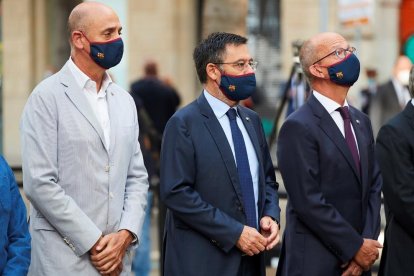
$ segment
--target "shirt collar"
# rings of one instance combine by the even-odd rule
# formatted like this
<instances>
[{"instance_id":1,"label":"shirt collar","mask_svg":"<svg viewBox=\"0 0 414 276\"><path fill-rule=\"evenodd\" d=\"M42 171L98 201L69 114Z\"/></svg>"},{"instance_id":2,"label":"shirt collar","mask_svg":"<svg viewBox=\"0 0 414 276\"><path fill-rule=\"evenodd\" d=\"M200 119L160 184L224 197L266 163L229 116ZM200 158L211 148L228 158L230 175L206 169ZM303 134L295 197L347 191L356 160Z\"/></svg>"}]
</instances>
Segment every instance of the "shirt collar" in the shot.
<instances>
[{"instance_id":1,"label":"shirt collar","mask_svg":"<svg viewBox=\"0 0 414 276\"><path fill-rule=\"evenodd\" d=\"M227 112L231 107L222 101L218 99L211 95L208 91L204 89L203 93L206 98L207 101L211 107L215 115L218 119L221 119Z\"/></svg>"},{"instance_id":2,"label":"shirt collar","mask_svg":"<svg viewBox=\"0 0 414 276\"><path fill-rule=\"evenodd\" d=\"M313 94L322 105L327 111L330 115L331 114L336 111L337 111L338 108L342 106L338 104L338 103L329 98L314 90L313 89ZM348 106L348 105L346 98L343 106Z\"/></svg>"},{"instance_id":3,"label":"shirt collar","mask_svg":"<svg viewBox=\"0 0 414 276\"><path fill-rule=\"evenodd\" d=\"M71 57L70 57L68 61L68 65L77 83L82 89L87 88L87 85L91 85L92 83L96 88L96 83L92 80L82 71L79 68L73 61ZM105 91L112 82L112 80L109 74L105 71L105 72L101 88L101 91Z\"/></svg>"}]
</instances>

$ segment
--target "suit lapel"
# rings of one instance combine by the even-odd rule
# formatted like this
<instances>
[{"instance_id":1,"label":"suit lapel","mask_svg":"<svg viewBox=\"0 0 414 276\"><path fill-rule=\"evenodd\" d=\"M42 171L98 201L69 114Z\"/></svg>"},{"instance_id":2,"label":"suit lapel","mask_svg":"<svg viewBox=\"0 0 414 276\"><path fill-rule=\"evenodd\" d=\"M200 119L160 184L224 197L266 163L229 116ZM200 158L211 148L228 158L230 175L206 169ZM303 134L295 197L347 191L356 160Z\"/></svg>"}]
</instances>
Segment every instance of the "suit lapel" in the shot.
<instances>
[{"instance_id":1,"label":"suit lapel","mask_svg":"<svg viewBox=\"0 0 414 276\"><path fill-rule=\"evenodd\" d=\"M356 113L353 108L350 108L351 123L353 127L358 145L358 149L360 158L361 173L362 191L363 196L368 188L367 182L368 184L368 165L369 167L368 160L368 150L367 145L369 145L369 141L367 141L367 137L364 134L364 128L368 127L361 124L362 120Z\"/></svg>"},{"instance_id":2,"label":"suit lapel","mask_svg":"<svg viewBox=\"0 0 414 276\"><path fill-rule=\"evenodd\" d=\"M240 202L243 202L242 197L238 176L236 165L234 159L234 157L227 139L223 130L219 122L214 114L203 93L202 92L200 96L197 100L200 110L201 114L206 117L204 123L215 143L220 153L222 158L231 180L233 186L238 198Z\"/></svg>"},{"instance_id":3,"label":"suit lapel","mask_svg":"<svg viewBox=\"0 0 414 276\"><path fill-rule=\"evenodd\" d=\"M320 127L336 146L342 154L348 163L351 167L356 177L360 180L360 176L359 175L354 161L350 150L349 149L345 139L338 127L334 121L331 116L317 99L312 95L309 99L308 103L310 104L313 111L316 116L320 118L320 121L319 125Z\"/></svg>"},{"instance_id":4,"label":"suit lapel","mask_svg":"<svg viewBox=\"0 0 414 276\"><path fill-rule=\"evenodd\" d=\"M103 131L86 97L82 92L82 88L78 86L75 79L73 77L67 64L63 68L61 72L61 82L64 87L64 90L66 94L79 111L88 121L92 126L98 134L104 146L106 147Z\"/></svg>"}]
</instances>

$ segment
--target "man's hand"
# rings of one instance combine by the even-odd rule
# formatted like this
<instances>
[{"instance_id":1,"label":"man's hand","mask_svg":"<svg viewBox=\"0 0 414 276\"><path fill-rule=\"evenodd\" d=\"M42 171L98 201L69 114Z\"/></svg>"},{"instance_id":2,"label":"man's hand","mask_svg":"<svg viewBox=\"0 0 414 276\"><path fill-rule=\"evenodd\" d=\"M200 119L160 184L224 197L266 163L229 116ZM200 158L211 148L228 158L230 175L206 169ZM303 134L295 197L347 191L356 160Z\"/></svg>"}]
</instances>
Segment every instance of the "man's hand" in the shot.
<instances>
[{"instance_id":1,"label":"man's hand","mask_svg":"<svg viewBox=\"0 0 414 276\"><path fill-rule=\"evenodd\" d=\"M260 221L260 233L265 237L267 241L266 250L270 250L279 243L280 239L279 231L279 227L277 223L270 217L268 216L264 216Z\"/></svg>"},{"instance_id":2,"label":"man's hand","mask_svg":"<svg viewBox=\"0 0 414 276\"><path fill-rule=\"evenodd\" d=\"M92 263L97 269L101 274L109 274L117 270L122 262L122 260L125 254L126 250L132 241L133 237L129 231L125 230L121 230L120 232L114 233L109 234L101 238L96 247L94 247L98 253L96 254L91 254L91 259Z\"/></svg>"},{"instance_id":3,"label":"man's hand","mask_svg":"<svg viewBox=\"0 0 414 276\"><path fill-rule=\"evenodd\" d=\"M267 242L266 238L261 235L256 229L248 226L244 226L243 230L239 239L236 245L241 251L250 256L252 256L261 252L264 251L267 244Z\"/></svg>"},{"instance_id":4,"label":"man's hand","mask_svg":"<svg viewBox=\"0 0 414 276\"><path fill-rule=\"evenodd\" d=\"M103 236L102 235L90 250L89 253L90 251L90 255L96 255L98 252L96 248L100 242Z\"/></svg>"},{"instance_id":5,"label":"man's hand","mask_svg":"<svg viewBox=\"0 0 414 276\"><path fill-rule=\"evenodd\" d=\"M360 267L353 259L349 264L344 271L341 276L356 276L361 275L363 271L362 267Z\"/></svg>"},{"instance_id":6,"label":"man's hand","mask_svg":"<svg viewBox=\"0 0 414 276\"><path fill-rule=\"evenodd\" d=\"M363 245L361 247L356 254L354 258L355 262L360 266L364 269L362 270L368 271L370 268L378 258L379 256L379 248L382 248L382 246L378 241L369 239L364 239Z\"/></svg>"}]
</instances>

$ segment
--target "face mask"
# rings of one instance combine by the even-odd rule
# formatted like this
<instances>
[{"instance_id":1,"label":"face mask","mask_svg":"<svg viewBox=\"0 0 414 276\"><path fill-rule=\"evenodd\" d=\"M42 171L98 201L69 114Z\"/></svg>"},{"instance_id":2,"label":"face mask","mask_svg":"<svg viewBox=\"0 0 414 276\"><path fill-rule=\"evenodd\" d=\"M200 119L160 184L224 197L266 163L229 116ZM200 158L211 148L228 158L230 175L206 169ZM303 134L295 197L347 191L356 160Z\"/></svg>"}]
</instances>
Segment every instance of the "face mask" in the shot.
<instances>
[{"instance_id":1,"label":"face mask","mask_svg":"<svg viewBox=\"0 0 414 276\"><path fill-rule=\"evenodd\" d=\"M93 60L100 66L106 69L116 66L121 60L123 55L123 51L124 47L122 39L120 37L116 39L105 42L90 42L88 38L84 35L90 44L90 55Z\"/></svg>"},{"instance_id":2,"label":"face mask","mask_svg":"<svg viewBox=\"0 0 414 276\"><path fill-rule=\"evenodd\" d=\"M333 64L329 66L327 66L330 78L331 81L337 84L349 87L351 86L358 80L360 71L360 63L358 59L354 54L350 54L344 59L339 62Z\"/></svg>"},{"instance_id":3,"label":"face mask","mask_svg":"<svg viewBox=\"0 0 414 276\"><path fill-rule=\"evenodd\" d=\"M399 72L398 71L397 77L398 81L404 86L408 86L409 82L409 78L410 72L409 70L403 70Z\"/></svg>"},{"instance_id":4,"label":"face mask","mask_svg":"<svg viewBox=\"0 0 414 276\"><path fill-rule=\"evenodd\" d=\"M219 86L221 91L230 99L234 101L238 101L246 99L253 94L256 90L256 81L254 73L250 73L242 75L228 75L223 73L221 77L221 81Z\"/></svg>"}]
</instances>

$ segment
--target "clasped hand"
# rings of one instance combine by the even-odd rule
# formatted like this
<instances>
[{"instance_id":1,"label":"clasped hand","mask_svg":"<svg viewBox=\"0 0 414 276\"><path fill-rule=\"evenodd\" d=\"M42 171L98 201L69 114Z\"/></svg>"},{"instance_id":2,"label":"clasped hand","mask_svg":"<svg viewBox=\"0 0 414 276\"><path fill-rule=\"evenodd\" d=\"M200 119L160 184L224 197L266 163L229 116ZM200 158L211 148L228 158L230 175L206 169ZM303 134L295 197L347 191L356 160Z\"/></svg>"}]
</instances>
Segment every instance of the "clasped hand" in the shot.
<instances>
[{"instance_id":1,"label":"clasped hand","mask_svg":"<svg viewBox=\"0 0 414 276\"><path fill-rule=\"evenodd\" d=\"M375 262L379 257L379 248L382 248L382 245L378 241L370 239L364 239L363 243L359 250L346 268L342 275L343 276L348 276L361 275L363 271L368 271Z\"/></svg>"},{"instance_id":2,"label":"clasped hand","mask_svg":"<svg viewBox=\"0 0 414 276\"><path fill-rule=\"evenodd\" d=\"M102 275L115 276L119 275L122 271L122 261L124 257L126 250L131 243L133 239L132 235L129 231L125 230L121 230L121 231L114 233L109 234L102 237L95 244L90 251L91 262Z\"/></svg>"},{"instance_id":3,"label":"clasped hand","mask_svg":"<svg viewBox=\"0 0 414 276\"><path fill-rule=\"evenodd\" d=\"M256 229L248 226L244 226L243 230L239 239L236 245L242 252L250 256L257 254L265 250L271 250L275 246L276 246L280 239L279 232L279 227L275 221L271 217L265 216L260 221L260 232Z\"/></svg>"}]
</instances>

